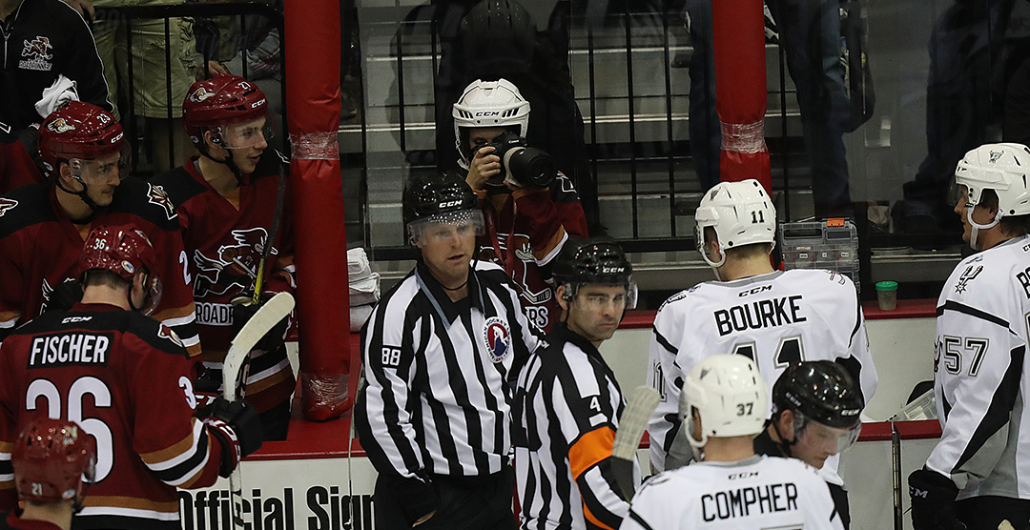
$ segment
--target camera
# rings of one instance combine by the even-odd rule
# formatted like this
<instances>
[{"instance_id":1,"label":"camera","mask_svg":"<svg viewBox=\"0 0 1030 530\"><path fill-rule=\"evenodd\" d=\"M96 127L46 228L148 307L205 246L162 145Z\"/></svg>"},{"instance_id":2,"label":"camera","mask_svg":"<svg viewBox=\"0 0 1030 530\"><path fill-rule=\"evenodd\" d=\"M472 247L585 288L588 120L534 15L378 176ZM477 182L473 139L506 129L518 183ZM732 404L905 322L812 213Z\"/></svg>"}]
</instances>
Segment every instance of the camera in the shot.
<instances>
[{"instance_id":1,"label":"camera","mask_svg":"<svg viewBox=\"0 0 1030 530\"><path fill-rule=\"evenodd\" d=\"M495 149L491 154L498 156L501 160L501 171L500 176L507 182L518 187L524 187L547 188L557 178L557 166L552 156L542 150L527 146L525 139L518 136L512 132L508 131L496 138L493 143L478 146L477 151L485 147L491 147Z\"/></svg>"}]
</instances>

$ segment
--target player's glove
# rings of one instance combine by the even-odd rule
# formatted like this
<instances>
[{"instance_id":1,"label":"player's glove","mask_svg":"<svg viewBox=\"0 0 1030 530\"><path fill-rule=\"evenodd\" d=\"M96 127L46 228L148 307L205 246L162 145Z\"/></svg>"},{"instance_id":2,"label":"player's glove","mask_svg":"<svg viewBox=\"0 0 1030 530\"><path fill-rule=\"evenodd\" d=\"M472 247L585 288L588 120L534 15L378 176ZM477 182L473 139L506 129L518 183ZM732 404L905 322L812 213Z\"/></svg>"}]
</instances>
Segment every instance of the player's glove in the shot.
<instances>
[{"instance_id":1,"label":"player's glove","mask_svg":"<svg viewBox=\"0 0 1030 530\"><path fill-rule=\"evenodd\" d=\"M69 310L76 303L82 300L83 292L82 286L78 280L71 280L59 284L53 291L50 296L47 306L47 311L54 310Z\"/></svg>"},{"instance_id":2,"label":"player's glove","mask_svg":"<svg viewBox=\"0 0 1030 530\"><path fill-rule=\"evenodd\" d=\"M252 303L253 293L244 293L232 299L233 309L233 334L237 334L261 307L266 302L274 295L267 292L261 295L261 301L256 304ZM285 317L268 331L255 345L255 349L267 352L276 351L284 342L289 317Z\"/></svg>"},{"instance_id":3,"label":"player's glove","mask_svg":"<svg viewBox=\"0 0 1030 530\"><path fill-rule=\"evenodd\" d=\"M914 471L909 476L908 482L911 499L913 526L915 530L966 530L966 525L957 519L955 500L959 491L957 487L951 479L939 473L925 468Z\"/></svg>"},{"instance_id":4,"label":"player's glove","mask_svg":"<svg viewBox=\"0 0 1030 530\"><path fill-rule=\"evenodd\" d=\"M259 416L255 409L244 400L230 402L220 396L210 404L198 410L195 415L209 427L209 432L218 439L222 447L220 476L228 478L241 459L262 447L262 430Z\"/></svg>"}]
</instances>

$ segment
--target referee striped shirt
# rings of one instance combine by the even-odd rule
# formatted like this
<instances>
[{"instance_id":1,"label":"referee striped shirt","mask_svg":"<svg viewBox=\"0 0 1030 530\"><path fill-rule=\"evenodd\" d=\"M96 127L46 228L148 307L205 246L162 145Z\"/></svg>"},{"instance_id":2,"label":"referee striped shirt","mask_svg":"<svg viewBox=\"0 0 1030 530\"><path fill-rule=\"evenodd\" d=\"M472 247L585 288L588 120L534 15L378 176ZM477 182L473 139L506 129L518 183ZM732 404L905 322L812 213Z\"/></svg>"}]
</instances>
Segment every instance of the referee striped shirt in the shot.
<instances>
[{"instance_id":1,"label":"referee striped shirt","mask_svg":"<svg viewBox=\"0 0 1030 530\"><path fill-rule=\"evenodd\" d=\"M479 477L500 472L510 448L510 402L513 396L508 381L542 340L544 334L527 320L505 271L494 264L476 262L469 275L467 298L454 303L422 263L380 300L361 334L365 384L361 387L355 411L356 428L363 447L379 474L402 480L401 487L407 495L431 494L432 475Z\"/></svg>"},{"instance_id":2,"label":"referee striped shirt","mask_svg":"<svg viewBox=\"0 0 1030 530\"><path fill-rule=\"evenodd\" d=\"M629 508L629 503L622 498L611 469L612 449L619 418L624 408L624 401L614 375L597 350L590 342L569 330L564 323L558 323L548 336L549 346L535 352L519 376L513 413L516 475L521 514L521 526L524 530L581 529L617 529ZM634 461L634 478L639 485L640 470Z\"/></svg>"}]
</instances>

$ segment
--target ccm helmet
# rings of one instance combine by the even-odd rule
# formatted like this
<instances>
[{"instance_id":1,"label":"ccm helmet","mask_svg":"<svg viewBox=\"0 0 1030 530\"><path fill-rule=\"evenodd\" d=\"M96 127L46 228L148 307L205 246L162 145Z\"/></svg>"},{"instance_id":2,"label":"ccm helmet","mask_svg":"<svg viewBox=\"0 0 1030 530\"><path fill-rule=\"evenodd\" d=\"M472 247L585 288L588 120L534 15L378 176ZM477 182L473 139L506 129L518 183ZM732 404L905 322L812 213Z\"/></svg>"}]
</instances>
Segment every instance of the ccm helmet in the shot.
<instances>
[{"instance_id":1,"label":"ccm helmet","mask_svg":"<svg viewBox=\"0 0 1030 530\"><path fill-rule=\"evenodd\" d=\"M688 439L695 453L695 457L699 459L699 449L705 445L710 437L733 437L759 434L764 426L768 397L767 387L752 361L745 356L733 354L717 354L705 358L695 364L683 382L679 406L679 416L687 429ZM698 441L693 431L692 409L698 410L702 432Z\"/></svg>"},{"instance_id":2,"label":"ccm helmet","mask_svg":"<svg viewBox=\"0 0 1030 530\"><path fill-rule=\"evenodd\" d=\"M41 124L39 130L39 153L49 177L53 179L58 178L58 160L92 160L121 152L124 142L123 128L110 113L93 104L72 100L68 104L50 114Z\"/></svg>"},{"instance_id":3,"label":"ccm helmet","mask_svg":"<svg viewBox=\"0 0 1030 530\"><path fill-rule=\"evenodd\" d=\"M130 224L117 226L99 226L93 229L87 237L79 261L79 270L80 280L84 282L89 271L99 269L108 271L131 283L137 271L142 269L146 274L147 297L143 308L135 308L148 315L155 309L160 300L162 291L160 279L157 274L157 258L156 253L148 237L136 226ZM132 302L130 295L130 307Z\"/></svg>"},{"instance_id":4,"label":"ccm helmet","mask_svg":"<svg viewBox=\"0 0 1030 530\"><path fill-rule=\"evenodd\" d=\"M775 242L775 232L776 212L771 200L765 190L757 180L750 179L739 182L721 182L705 193L695 214L697 247L703 258L711 267L720 267L725 261L725 250L732 248L737 248L751 244ZM712 227L716 234L721 255L719 262L713 262L708 256L704 228Z\"/></svg>"},{"instance_id":5,"label":"ccm helmet","mask_svg":"<svg viewBox=\"0 0 1030 530\"><path fill-rule=\"evenodd\" d=\"M568 240L555 260L552 275L557 286L567 285L565 296L567 300L573 299L581 286L589 284L612 285L621 285L627 288L626 310L635 307L637 290L632 278L632 265L619 245L609 241Z\"/></svg>"},{"instance_id":6,"label":"ccm helmet","mask_svg":"<svg viewBox=\"0 0 1030 530\"><path fill-rule=\"evenodd\" d=\"M431 224L450 224L470 222L474 225L477 235L482 235L485 227L482 213L478 207L478 197L460 176L450 172L442 174L433 174L414 178L405 190L403 200L403 218L411 244L417 244L425 227Z\"/></svg>"},{"instance_id":7,"label":"ccm helmet","mask_svg":"<svg viewBox=\"0 0 1030 530\"><path fill-rule=\"evenodd\" d=\"M194 144L203 146L203 134L206 129L216 131L215 141L225 147L231 149L251 147L271 138L274 132L274 123L269 111L266 96L255 84L239 76L227 74L217 74L210 79L199 81L192 85L183 103L183 119L186 130ZM265 123L253 131L230 132L229 125L254 121L266 117Z\"/></svg>"},{"instance_id":8,"label":"ccm helmet","mask_svg":"<svg viewBox=\"0 0 1030 530\"><path fill-rule=\"evenodd\" d=\"M83 481L84 476L89 483L95 479L96 453L94 440L74 423L62 420L40 417L29 422L21 433L13 449L11 458L18 495L23 500L50 503L81 499L87 486Z\"/></svg>"},{"instance_id":9,"label":"ccm helmet","mask_svg":"<svg viewBox=\"0 0 1030 530\"><path fill-rule=\"evenodd\" d=\"M525 137L528 131L530 104L521 94L515 85L504 79L492 82L477 79L467 86L460 98L453 106L452 115L454 119L454 128L457 148L462 166L467 168L469 161L468 146L464 145L462 128L511 127L519 137Z\"/></svg>"},{"instance_id":10,"label":"ccm helmet","mask_svg":"<svg viewBox=\"0 0 1030 530\"><path fill-rule=\"evenodd\" d=\"M1006 143L984 145L969 151L957 165L954 182L949 195L950 203L956 205L964 187L967 192L967 219L972 227L970 245L976 249L978 231L991 228L997 225L1004 216L1018 216L1030 214L1030 189L1026 180L1030 173L1030 148L1020 144ZM994 219L986 225L982 225L972 220L972 207L982 203L983 197L983 190L994 190L998 198L998 210Z\"/></svg>"},{"instance_id":11,"label":"ccm helmet","mask_svg":"<svg viewBox=\"0 0 1030 530\"><path fill-rule=\"evenodd\" d=\"M854 427L860 420L860 416L865 404L859 386L843 366L833 361L809 361L789 366L777 380L773 387L773 417L788 409L802 414L807 418L830 427L848 429Z\"/></svg>"}]
</instances>

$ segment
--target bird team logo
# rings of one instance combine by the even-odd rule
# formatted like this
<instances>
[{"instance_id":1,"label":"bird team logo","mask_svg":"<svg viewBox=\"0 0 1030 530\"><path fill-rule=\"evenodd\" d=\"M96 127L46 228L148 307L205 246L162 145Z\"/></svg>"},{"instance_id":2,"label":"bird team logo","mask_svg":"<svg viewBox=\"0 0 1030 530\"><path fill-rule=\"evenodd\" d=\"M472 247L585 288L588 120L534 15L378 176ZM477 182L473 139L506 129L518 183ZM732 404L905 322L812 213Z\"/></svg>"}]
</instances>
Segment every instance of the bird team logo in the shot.
<instances>
[{"instance_id":1,"label":"bird team logo","mask_svg":"<svg viewBox=\"0 0 1030 530\"><path fill-rule=\"evenodd\" d=\"M148 196L149 202L161 207L169 220L176 218L177 215L173 204L162 186L149 185Z\"/></svg>"},{"instance_id":2,"label":"bird team logo","mask_svg":"<svg viewBox=\"0 0 1030 530\"><path fill-rule=\"evenodd\" d=\"M4 198L0 198L0 217L3 217L6 213L14 208L18 205L18 201L12 199Z\"/></svg>"},{"instance_id":3,"label":"bird team logo","mask_svg":"<svg viewBox=\"0 0 1030 530\"><path fill-rule=\"evenodd\" d=\"M498 317L490 317L486 322L484 328L484 338L493 363L500 363L506 358L511 348L511 341L510 332L506 321Z\"/></svg>"},{"instance_id":4,"label":"bird team logo","mask_svg":"<svg viewBox=\"0 0 1030 530\"><path fill-rule=\"evenodd\" d=\"M208 91L205 87L201 86L195 91L189 95L188 100L195 102L202 102L215 94L214 92Z\"/></svg>"},{"instance_id":5,"label":"bird team logo","mask_svg":"<svg viewBox=\"0 0 1030 530\"><path fill-rule=\"evenodd\" d=\"M221 245L214 256L205 255L199 249L195 251L194 262L199 270L194 287L194 296L199 299L209 294L222 295L234 288L238 290L248 289L252 285L268 235L264 228L258 228L232 230L231 234L235 244ZM270 250L270 256L276 255L279 251L273 246Z\"/></svg>"},{"instance_id":6,"label":"bird team logo","mask_svg":"<svg viewBox=\"0 0 1030 530\"><path fill-rule=\"evenodd\" d=\"M47 127L49 130L59 134L60 134L77 129L76 127L63 118L58 118L48 124Z\"/></svg>"},{"instance_id":7,"label":"bird team logo","mask_svg":"<svg viewBox=\"0 0 1030 530\"><path fill-rule=\"evenodd\" d=\"M21 55L23 59L19 63L19 68L27 70L44 71L50 71L52 68L52 63L50 62L53 58L51 51L53 47L48 37L37 35L35 39L23 41L24 45L23 50Z\"/></svg>"}]
</instances>

